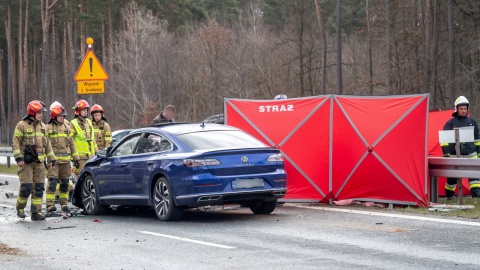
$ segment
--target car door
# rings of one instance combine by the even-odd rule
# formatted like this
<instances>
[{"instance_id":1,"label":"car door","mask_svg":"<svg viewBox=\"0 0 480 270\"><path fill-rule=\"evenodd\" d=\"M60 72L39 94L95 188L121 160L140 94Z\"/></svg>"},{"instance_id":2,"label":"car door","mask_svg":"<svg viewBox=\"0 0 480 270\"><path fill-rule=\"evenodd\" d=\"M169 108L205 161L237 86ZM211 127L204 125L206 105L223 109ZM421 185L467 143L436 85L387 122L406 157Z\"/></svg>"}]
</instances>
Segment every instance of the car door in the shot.
<instances>
[{"instance_id":1,"label":"car door","mask_svg":"<svg viewBox=\"0 0 480 270\"><path fill-rule=\"evenodd\" d=\"M109 156L105 161L100 164L100 168L98 171L97 176L99 187L99 193L103 196L124 196L128 194L130 189L125 178L125 172L128 158L133 155L136 146L142 134L140 133L131 136L120 144Z\"/></svg>"},{"instance_id":2,"label":"car door","mask_svg":"<svg viewBox=\"0 0 480 270\"><path fill-rule=\"evenodd\" d=\"M151 177L151 173L158 167L161 166L161 162L158 160L167 155L166 152L172 150L173 146L171 142L162 135L151 133L145 133L139 141L134 155L128 157L126 161L126 180L132 188L132 193L140 199L144 199L148 200L150 189L149 181Z\"/></svg>"}]
</instances>

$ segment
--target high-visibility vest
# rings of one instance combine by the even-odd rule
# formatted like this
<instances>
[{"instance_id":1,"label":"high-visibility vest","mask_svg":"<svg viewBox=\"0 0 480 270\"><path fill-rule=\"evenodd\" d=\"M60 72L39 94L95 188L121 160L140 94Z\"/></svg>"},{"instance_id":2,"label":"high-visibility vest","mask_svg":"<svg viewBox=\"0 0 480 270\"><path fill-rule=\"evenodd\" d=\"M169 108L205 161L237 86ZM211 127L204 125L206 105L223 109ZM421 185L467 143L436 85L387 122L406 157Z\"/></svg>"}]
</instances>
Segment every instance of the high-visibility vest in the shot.
<instances>
[{"instance_id":1,"label":"high-visibility vest","mask_svg":"<svg viewBox=\"0 0 480 270\"><path fill-rule=\"evenodd\" d=\"M94 153L94 132L92 124L90 120L86 118L85 120L87 123L89 127L91 135L89 140L87 140L86 136L81 128L78 123L78 119L76 118L69 122L72 124L75 129L76 133L74 139L77 150L77 152L80 156L93 155Z\"/></svg>"}]
</instances>

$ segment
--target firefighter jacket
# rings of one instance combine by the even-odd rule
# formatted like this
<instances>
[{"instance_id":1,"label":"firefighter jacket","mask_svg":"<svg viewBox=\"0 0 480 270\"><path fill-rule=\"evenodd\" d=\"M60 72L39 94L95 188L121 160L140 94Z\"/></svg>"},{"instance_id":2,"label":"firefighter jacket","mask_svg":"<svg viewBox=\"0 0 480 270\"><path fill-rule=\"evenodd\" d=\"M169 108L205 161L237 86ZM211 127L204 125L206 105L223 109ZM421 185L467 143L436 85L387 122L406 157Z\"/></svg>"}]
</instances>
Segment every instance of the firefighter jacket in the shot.
<instances>
[{"instance_id":1,"label":"firefighter jacket","mask_svg":"<svg viewBox=\"0 0 480 270\"><path fill-rule=\"evenodd\" d=\"M111 129L105 118L102 118L100 121L96 122L97 121L92 121L95 139L98 149L104 149L110 146L112 141L112 134Z\"/></svg>"},{"instance_id":2,"label":"firefighter jacket","mask_svg":"<svg viewBox=\"0 0 480 270\"><path fill-rule=\"evenodd\" d=\"M88 118L84 118L80 116L78 116L70 122L70 127L72 132L76 148L80 159L87 159L93 156L98 150L97 146L94 139L94 135L93 126L91 122Z\"/></svg>"},{"instance_id":3,"label":"firefighter jacket","mask_svg":"<svg viewBox=\"0 0 480 270\"><path fill-rule=\"evenodd\" d=\"M79 160L79 158L73 138L73 134L69 125L65 123L60 123L52 119L47 126L47 134L51 142L52 148L58 163L65 164L63 163L68 163L72 160Z\"/></svg>"},{"instance_id":4,"label":"firefighter jacket","mask_svg":"<svg viewBox=\"0 0 480 270\"><path fill-rule=\"evenodd\" d=\"M47 136L46 125L40 121L36 121L31 117L24 117L24 119L17 124L15 128L14 133L12 147L13 153L15 160L22 159L24 158L24 154L26 150L26 146L29 145L35 149L38 156L37 161L43 162L47 159L48 162L55 161L56 159L54 153L52 149L51 143Z\"/></svg>"},{"instance_id":5,"label":"firefighter jacket","mask_svg":"<svg viewBox=\"0 0 480 270\"><path fill-rule=\"evenodd\" d=\"M444 126L443 130L452 130L455 128L473 129L474 135L474 142L460 142L460 155L469 156L467 157L475 158L480 152L480 135L479 128L476 121L470 117L463 117L458 115L448 120ZM453 143L443 143L441 144L443 155L445 156L456 155L455 144Z\"/></svg>"}]
</instances>

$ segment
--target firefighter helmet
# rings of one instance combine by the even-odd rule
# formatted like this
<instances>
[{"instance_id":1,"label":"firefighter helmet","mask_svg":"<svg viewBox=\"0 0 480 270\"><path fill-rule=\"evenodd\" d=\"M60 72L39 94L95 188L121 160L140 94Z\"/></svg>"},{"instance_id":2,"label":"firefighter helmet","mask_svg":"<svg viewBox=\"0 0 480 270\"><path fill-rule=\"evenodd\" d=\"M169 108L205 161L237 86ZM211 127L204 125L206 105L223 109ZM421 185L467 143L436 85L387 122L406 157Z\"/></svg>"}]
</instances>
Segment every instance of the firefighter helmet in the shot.
<instances>
[{"instance_id":1,"label":"firefighter helmet","mask_svg":"<svg viewBox=\"0 0 480 270\"><path fill-rule=\"evenodd\" d=\"M104 111L104 110L100 105L96 104L94 104L91 109L91 115L93 115L95 113L100 112L102 115L103 117Z\"/></svg>"},{"instance_id":2,"label":"firefighter helmet","mask_svg":"<svg viewBox=\"0 0 480 270\"><path fill-rule=\"evenodd\" d=\"M280 100L287 99L287 96L283 94L281 94L276 96L275 95L274 100Z\"/></svg>"},{"instance_id":3,"label":"firefighter helmet","mask_svg":"<svg viewBox=\"0 0 480 270\"><path fill-rule=\"evenodd\" d=\"M36 100L34 100L29 103L27 107L27 111L28 115L33 116L35 116L37 112L42 111L43 111L44 107L40 101Z\"/></svg>"},{"instance_id":4,"label":"firefighter helmet","mask_svg":"<svg viewBox=\"0 0 480 270\"><path fill-rule=\"evenodd\" d=\"M80 111L84 109L89 109L90 106L89 106L88 102L82 99L82 100L77 101L74 107L73 108L75 111L75 115L80 115Z\"/></svg>"},{"instance_id":5,"label":"firefighter helmet","mask_svg":"<svg viewBox=\"0 0 480 270\"><path fill-rule=\"evenodd\" d=\"M455 106L455 110L457 110L458 106L464 105L465 106L469 107L469 102L467 98L463 96L459 96L455 101L454 106Z\"/></svg>"},{"instance_id":6,"label":"firefighter helmet","mask_svg":"<svg viewBox=\"0 0 480 270\"><path fill-rule=\"evenodd\" d=\"M64 106L59 103L58 101L54 101L50 106L50 110L52 110L53 107L58 105L59 106L63 109L65 110Z\"/></svg>"},{"instance_id":7,"label":"firefighter helmet","mask_svg":"<svg viewBox=\"0 0 480 270\"><path fill-rule=\"evenodd\" d=\"M60 105L56 105L52 107L51 106L50 114L52 119L55 119L58 115L62 116L66 116L67 114L65 109Z\"/></svg>"},{"instance_id":8,"label":"firefighter helmet","mask_svg":"<svg viewBox=\"0 0 480 270\"><path fill-rule=\"evenodd\" d=\"M42 105L42 111L46 112L47 111L46 104L43 102L39 100L34 100L31 102L35 102L33 101L38 102Z\"/></svg>"},{"instance_id":9,"label":"firefighter helmet","mask_svg":"<svg viewBox=\"0 0 480 270\"><path fill-rule=\"evenodd\" d=\"M460 96L455 100L454 105L454 113L452 113L453 118L454 117L458 116L458 106L467 106L467 112L469 108L469 102L467 98L463 96Z\"/></svg>"}]
</instances>

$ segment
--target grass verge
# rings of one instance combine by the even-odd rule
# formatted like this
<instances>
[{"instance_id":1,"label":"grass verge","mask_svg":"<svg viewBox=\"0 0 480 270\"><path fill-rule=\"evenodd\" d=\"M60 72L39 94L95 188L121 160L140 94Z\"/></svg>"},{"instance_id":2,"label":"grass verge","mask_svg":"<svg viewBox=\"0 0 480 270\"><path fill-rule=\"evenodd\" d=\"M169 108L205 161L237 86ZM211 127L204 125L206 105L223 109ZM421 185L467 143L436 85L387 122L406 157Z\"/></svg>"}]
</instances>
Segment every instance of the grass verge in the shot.
<instances>
[{"instance_id":1,"label":"grass verge","mask_svg":"<svg viewBox=\"0 0 480 270\"><path fill-rule=\"evenodd\" d=\"M416 207L396 208L396 212L397 211L405 213L424 214L434 215L436 216L457 217L473 219L480 219L480 199L476 198L464 197L463 204L466 205L473 205L476 207L472 209L460 210L455 210L448 212L429 211L429 207ZM447 201L446 198L439 198L438 203L441 204L458 205L458 198L455 200Z\"/></svg>"},{"instance_id":2,"label":"grass verge","mask_svg":"<svg viewBox=\"0 0 480 270\"><path fill-rule=\"evenodd\" d=\"M10 168L7 167L7 165L0 164L0 174L17 174L18 167L15 163L15 165L11 164Z\"/></svg>"}]
</instances>

